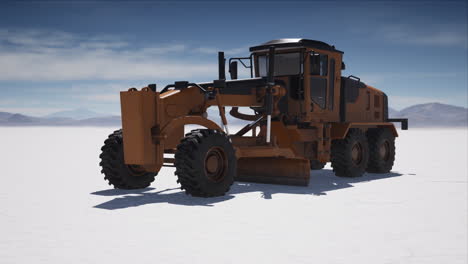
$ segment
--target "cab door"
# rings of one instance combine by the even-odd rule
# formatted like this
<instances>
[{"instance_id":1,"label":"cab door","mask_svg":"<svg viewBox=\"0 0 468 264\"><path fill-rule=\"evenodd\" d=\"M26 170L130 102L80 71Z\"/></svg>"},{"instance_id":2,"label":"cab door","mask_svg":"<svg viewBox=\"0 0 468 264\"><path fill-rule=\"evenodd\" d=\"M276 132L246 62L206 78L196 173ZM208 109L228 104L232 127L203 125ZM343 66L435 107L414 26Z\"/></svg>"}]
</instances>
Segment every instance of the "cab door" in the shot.
<instances>
[{"instance_id":1,"label":"cab door","mask_svg":"<svg viewBox=\"0 0 468 264\"><path fill-rule=\"evenodd\" d=\"M306 91L306 100L310 100L310 106L309 111L307 114L309 120L315 122L321 122L320 120L327 122L335 122L339 120L338 108L335 104L336 90L340 88L335 86L340 82L337 82L336 69L336 60L335 55L329 52L321 51L308 51L307 67L305 67L305 75L306 75L304 87Z\"/></svg>"}]
</instances>

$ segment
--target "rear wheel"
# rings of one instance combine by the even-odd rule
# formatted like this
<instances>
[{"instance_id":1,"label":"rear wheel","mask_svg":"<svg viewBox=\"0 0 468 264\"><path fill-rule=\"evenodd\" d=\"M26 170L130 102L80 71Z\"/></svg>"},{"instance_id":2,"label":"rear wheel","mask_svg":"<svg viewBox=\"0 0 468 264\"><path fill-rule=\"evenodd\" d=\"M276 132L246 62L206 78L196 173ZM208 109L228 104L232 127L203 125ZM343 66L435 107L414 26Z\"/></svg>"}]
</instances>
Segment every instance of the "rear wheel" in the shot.
<instances>
[{"instance_id":1,"label":"rear wheel","mask_svg":"<svg viewBox=\"0 0 468 264\"><path fill-rule=\"evenodd\" d=\"M127 165L124 163L123 144L122 130L116 130L105 140L104 145L101 149L103 151L100 155L101 160L100 165L102 168L101 172L105 175L104 179L108 181L109 185L113 185L116 189L136 189L148 187L154 180L157 173L145 171L143 168L137 165Z\"/></svg>"},{"instance_id":2,"label":"rear wheel","mask_svg":"<svg viewBox=\"0 0 468 264\"><path fill-rule=\"evenodd\" d=\"M369 144L369 159L368 164L367 171L373 173L388 173L392 168L394 163L395 155L395 138L389 129L383 128L378 128L374 129L369 129L367 132L367 136Z\"/></svg>"},{"instance_id":3,"label":"rear wheel","mask_svg":"<svg viewBox=\"0 0 468 264\"><path fill-rule=\"evenodd\" d=\"M228 137L223 133L216 130L204 129L190 131L177 147L175 158L176 174L183 190L188 194L193 196L206 197L221 196L228 192L233 183L237 168L237 162L234 150Z\"/></svg>"},{"instance_id":4,"label":"rear wheel","mask_svg":"<svg viewBox=\"0 0 468 264\"><path fill-rule=\"evenodd\" d=\"M332 141L331 158L331 165L336 176L343 177L360 177L365 173L368 161L369 155L367 138L360 129L350 129L347 135L344 139Z\"/></svg>"}]
</instances>

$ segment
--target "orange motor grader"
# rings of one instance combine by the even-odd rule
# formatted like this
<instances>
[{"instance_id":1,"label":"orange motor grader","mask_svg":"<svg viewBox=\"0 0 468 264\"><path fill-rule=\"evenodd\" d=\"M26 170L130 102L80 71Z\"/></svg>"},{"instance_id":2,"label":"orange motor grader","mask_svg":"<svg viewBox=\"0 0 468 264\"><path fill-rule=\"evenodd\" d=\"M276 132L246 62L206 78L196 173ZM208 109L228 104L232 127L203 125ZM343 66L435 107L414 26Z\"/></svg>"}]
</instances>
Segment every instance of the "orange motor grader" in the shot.
<instances>
[{"instance_id":1,"label":"orange motor grader","mask_svg":"<svg viewBox=\"0 0 468 264\"><path fill-rule=\"evenodd\" d=\"M311 170L323 168L325 163L330 162L336 175L342 177L360 177L366 172L386 173L391 170L395 156L395 139L398 135L392 122L401 122L402 129L407 129L407 119L389 119L387 97L383 92L361 82L359 78L353 76L342 77L341 72L345 67L342 58L343 52L324 42L305 39L278 39L250 48L250 57L232 58L228 61L231 80L226 80L224 52L219 53L219 79L206 83L191 83L187 81L179 81L165 87L158 92L154 83L139 90L133 88L120 93L121 101L122 128L109 136L102 148L101 160L102 172L110 184L119 189L134 189L148 187L163 166L175 167L175 173L182 188L187 194L204 197L225 195L234 181L243 181L308 186ZM231 107L229 115L250 122L235 133L230 133L224 107ZM207 111L208 107L216 107L222 120L220 125L208 118ZM250 70L251 79L237 79L238 62ZM184 135L185 125L196 125L205 128L193 130ZM250 107L252 114L240 113L238 107Z\"/></svg>"}]
</instances>

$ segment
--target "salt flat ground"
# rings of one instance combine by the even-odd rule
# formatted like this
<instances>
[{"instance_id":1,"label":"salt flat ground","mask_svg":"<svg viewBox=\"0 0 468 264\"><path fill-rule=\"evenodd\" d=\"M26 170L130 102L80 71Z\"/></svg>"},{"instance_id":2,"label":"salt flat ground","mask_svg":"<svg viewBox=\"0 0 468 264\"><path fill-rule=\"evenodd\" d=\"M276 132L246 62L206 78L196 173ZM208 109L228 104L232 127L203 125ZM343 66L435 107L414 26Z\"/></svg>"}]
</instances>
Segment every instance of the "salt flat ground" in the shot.
<instances>
[{"instance_id":1,"label":"salt flat ground","mask_svg":"<svg viewBox=\"0 0 468 264\"><path fill-rule=\"evenodd\" d=\"M98 166L98 157L103 140L114 129L110 128L2 128L0 132L1 181L0 186L0 263L259 263L463 263L467 263L467 147L468 131L464 129L414 129L401 132L397 142L397 158L393 172L389 174L367 174L358 180L334 177L329 164L324 170L312 172L310 185L306 187L279 186L262 184L235 183L227 196L207 199L187 196L179 190L172 168L163 169L151 187L143 190L125 191L111 189L104 181Z\"/></svg>"}]
</instances>

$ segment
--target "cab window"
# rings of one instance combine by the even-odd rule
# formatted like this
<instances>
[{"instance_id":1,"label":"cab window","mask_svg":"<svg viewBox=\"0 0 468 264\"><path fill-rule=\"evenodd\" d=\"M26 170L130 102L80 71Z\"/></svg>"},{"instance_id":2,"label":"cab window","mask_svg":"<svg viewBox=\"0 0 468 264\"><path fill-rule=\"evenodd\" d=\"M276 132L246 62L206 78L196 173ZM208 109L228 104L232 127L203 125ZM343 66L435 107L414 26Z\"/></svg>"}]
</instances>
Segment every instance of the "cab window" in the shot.
<instances>
[{"instance_id":1,"label":"cab window","mask_svg":"<svg viewBox=\"0 0 468 264\"><path fill-rule=\"evenodd\" d=\"M314 52L311 52L310 57L310 74L312 75L327 76L328 74L328 55L319 54Z\"/></svg>"},{"instance_id":2,"label":"cab window","mask_svg":"<svg viewBox=\"0 0 468 264\"><path fill-rule=\"evenodd\" d=\"M312 101L317 104L320 108L325 109L327 100L327 80L326 76L328 75L328 55L320 54L315 52L311 52L309 57L310 65L310 96Z\"/></svg>"},{"instance_id":3,"label":"cab window","mask_svg":"<svg viewBox=\"0 0 468 264\"><path fill-rule=\"evenodd\" d=\"M297 75L301 73L301 66L300 53L296 52L292 53L285 53L275 54L274 71L274 76L278 76ZM259 73L260 77L266 77L268 73L268 64L269 60L267 55L262 55L258 57L259 69Z\"/></svg>"}]
</instances>

